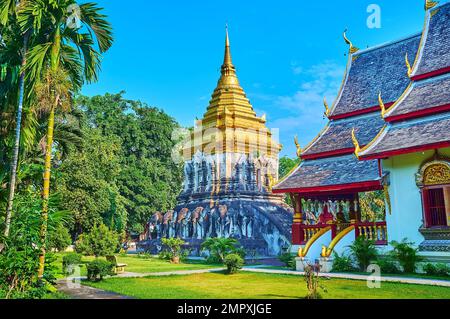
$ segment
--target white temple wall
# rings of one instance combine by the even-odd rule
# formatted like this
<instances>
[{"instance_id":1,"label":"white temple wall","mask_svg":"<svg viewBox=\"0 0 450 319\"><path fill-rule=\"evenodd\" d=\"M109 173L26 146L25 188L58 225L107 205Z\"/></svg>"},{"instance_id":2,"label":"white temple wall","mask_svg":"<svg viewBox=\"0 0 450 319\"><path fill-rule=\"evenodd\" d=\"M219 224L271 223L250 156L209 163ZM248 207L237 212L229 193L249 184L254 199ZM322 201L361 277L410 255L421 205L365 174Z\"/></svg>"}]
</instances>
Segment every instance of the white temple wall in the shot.
<instances>
[{"instance_id":1,"label":"white temple wall","mask_svg":"<svg viewBox=\"0 0 450 319\"><path fill-rule=\"evenodd\" d=\"M434 151L427 151L418 153L395 156L382 161L383 171L390 171L390 185L389 190L392 208L392 212L387 214L386 218L388 230L388 241L394 240L399 241L405 238L418 245L425 239L420 233L419 230L423 223L423 208L420 190L416 183L416 174L419 170L422 164L433 156ZM450 148L440 150L440 154L450 156Z\"/></svg>"}]
</instances>

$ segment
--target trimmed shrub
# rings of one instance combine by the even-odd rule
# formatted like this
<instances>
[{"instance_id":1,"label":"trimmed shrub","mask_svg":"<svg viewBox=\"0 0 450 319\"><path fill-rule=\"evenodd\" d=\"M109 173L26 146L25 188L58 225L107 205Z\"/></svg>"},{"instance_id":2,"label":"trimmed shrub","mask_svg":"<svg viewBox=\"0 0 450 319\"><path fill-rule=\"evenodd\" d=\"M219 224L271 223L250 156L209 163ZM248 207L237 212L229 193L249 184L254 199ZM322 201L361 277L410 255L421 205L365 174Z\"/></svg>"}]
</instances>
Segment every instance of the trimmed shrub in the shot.
<instances>
[{"instance_id":1,"label":"trimmed shrub","mask_svg":"<svg viewBox=\"0 0 450 319\"><path fill-rule=\"evenodd\" d=\"M182 239L178 238L164 238L161 240L163 247L163 249L159 256L161 259L165 259L169 260L173 263L178 264L185 254L187 255L187 253L182 251L182 247L185 243Z\"/></svg>"},{"instance_id":2,"label":"trimmed shrub","mask_svg":"<svg viewBox=\"0 0 450 319\"><path fill-rule=\"evenodd\" d=\"M357 271L356 267L355 267L352 259L351 256L347 255L344 253L340 256L338 253L334 252L333 255L333 259L332 272L353 272Z\"/></svg>"},{"instance_id":3,"label":"trimmed shrub","mask_svg":"<svg viewBox=\"0 0 450 319\"><path fill-rule=\"evenodd\" d=\"M401 273L401 271L397 265L398 264L394 261L390 259L380 259L378 262L378 266L379 266L382 273L391 274L396 274Z\"/></svg>"},{"instance_id":4,"label":"trimmed shrub","mask_svg":"<svg viewBox=\"0 0 450 319\"><path fill-rule=\"evenodd\" d=\"M445 264L435 264L429 263L425 265L424 265L423 269L427 275L434 276L450 276L450 267Z\"/></svg>"},{"instance_id":5,"label":"trimmed shrub","mask_svg":"<svg viewBox=\"0 0 450 319\"><path fill-rule=\"evenodd\" d=\"M72 275L74 272L74 267L80 264L81 264L82 256L81 254L74 253L71 253L64 255L62 259L62 269L64 274L67 275Z\"/></svg>"},{"instance_id":6,"label":"trimmed shrub","mask_svg":"<svg viewBox=\"0 0 450 319\"><path fill-rule=\"evenodd\" d=\"M238 270L242 268L244 264L244 260L242 258L239 254L228 254L224 259L224 264L226 265L228 274L233 274L238 272Z\"/></svg>"},{"instance_id":7,"label":"trimmed shrub","mask_svg":"<svg viewBox=\"0 0 450 319\"><path fill-rule=\"evenodd\" d=\"M115 265L105 260L95 259L95 260L87 264L87 279L90 281L100 281L106 276L110 275L114 275L114 269Z\"/></svg>"},{"instance_id":8,"label":"trimmed shrub","mask_svg":"<svg viewBox=\"0 0 450 319\"><path fill-rule=\"evenodd\" d=\"M295 259L295 255L294 255L290 253L282 253L278 258L280 261L284 263L287 268L294 269L296 268Z\"/></svg>"},{"instance_id":9,"label":"trimmed shrub","mask_svg":"<svg viewBox=\"0 0 450 319\"><path fill-rule=\"evenodd\" d=\"M401 242L392 241L391 244L394 248L391 255L395 260L399 262L403 269L403 272L408 273L416 273L417 264L424 259L418 255L418 248L413 247L414 243L409 242L406 238Z\"/></svg>"}]
</instances>

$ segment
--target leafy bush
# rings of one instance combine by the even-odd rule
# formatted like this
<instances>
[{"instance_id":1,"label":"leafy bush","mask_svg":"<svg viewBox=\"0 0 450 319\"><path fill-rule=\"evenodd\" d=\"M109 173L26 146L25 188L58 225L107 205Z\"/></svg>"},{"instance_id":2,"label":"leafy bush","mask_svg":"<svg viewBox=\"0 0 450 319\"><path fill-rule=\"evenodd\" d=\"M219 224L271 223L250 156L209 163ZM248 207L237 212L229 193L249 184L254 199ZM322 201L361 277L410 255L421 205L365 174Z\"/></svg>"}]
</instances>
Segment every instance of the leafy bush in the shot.
<instances>
[{"instance_id":1,"label":"leafy bush","mask_svg":"<svg viewBox=\"0 0 450 319\"><path fill-rule=\"evenodd\" d=\"M96 257L111 255L115 253L118 249L119 245L119 240L118 235L116 232L109 230L107 226L103 224L93 226L90 233L80 235L76 243L76 251L85 255L93 255Z\"/></svg>"},{"instance_id":2,"label":"leafy bush","mask_svg":"<svg viewBox=\"0 0 450 319\"><path fill-rule=\"evenodd\" d=\"M40 215L42 207L42 202L39 195L28 194L24 195L20 194L16 197L15 205L16 207L14 216L11 225L9 238L0 238L0 242L5 246L0 254L0 298L5 299L38 299L42 298L50 291L54 289L56 269L53 264L55 257L53 254L46 254L43 280L39 281L36 275L38 270L40 249L39 243L40 223ZM57 204L52 196L49 203L49 229L52 229L64 217L55 210Z\"/></svg>"},{"instance_id":3,"label":"leafy bush","mask_svg":"<svg viewBox=\"0 0 450 319\"><path fill-rule=\"evenodd\" d=\"M360 236L349 246L352 256L354 260L359 267L360 271L366 271L367 267L373 262L376 262L378 258L378 252L375 246L374 241L369 240L362 236Z\"/></svg>"},{"instance_id":4,"label":"leafy bush","mask_svg":"<svg viewBox=\"0 0 450 319\"><path fill-rule=\"evenodd\" d=\"M165 259L169 260L174 263L179 263L182 258L186 256L188 252L182 250L182 246L186 244L185 243L182 239L178 238L164 238L161 240L163 247L163 249L159 256L161 259Z\"/></svg>"},{"instance_id":5,"label":"leafy bush","mask_svg":"<svg viewBox=\"0 0 450 319\"><path fill-rule=\"evenodd\" d=\"M56 229L50 231L49 234L47 244L48 249L55 249L60 252L65 250L68 246L72 244L72 239L67 228L63 226L65 225L59 224Z\"/></svg>"},{"instance_id":6,"label":"leafy bush","mask_svg":"<svg viewBox=\"0 0 450 319\"><path fill-rule=\"evenodd\" d=\"M434 276L450 276L450 267L445 264L435 264L429 263L425 265L424 265L423 269L427 275Z\"/></svg>"},{"instance_id":7,"label":"leafy bush","mask_svg":"<svg viewBox=\"0 0 450 319\"><path fill-rule=\"evenodd\" d=\"M114 269L115 265L114 264L104 260L99 259L95 259L95 260L87 264L87 279L90 281L100 281L106 276L110 275L114 275Z\"/></svg>"},{"instance_id":8,"label":"leafy bush","mask_svg":"<svg viewBox=\"0 0 450 319\"><path fill-rule=\"evenodd\" d=\"M391 244L394 248L390 255L399 262L403 269L405 273L416 273L417 262L418 263L424 259L418 255L418 248L413 247L414 243L409 242L406 238L401 242L392 241Z\"/></svg>"},{"instance_id":9,"label":"leafy bush","mask_svg":"<svg viewBox=\"0 0 450 319\"><path fill-rule=\"evenodd\" d=\"M341 256L336 252L334 252L333 255L333 259L332 272L354 272L357 270L353 262L352 257L343 253Z\"/></svg>"},{"instance_id":10,"label":"leafy bush","mask_svg":"<svg viewBox=\"0 0 450 319\"><path fill-rule=\"evenodd\" d=\"M295 255L294 255L290 253L282 253L278 258L280 261L284 263L287 268L294 269L296 268Z\"/></svg>"},{"instance_id":11,"label":"leafy bush","mask_svg":"<svg viewBox=\"0 0 450 319\"><path fill-rule=\"evenodd\" d=\"M234 254L228 254L224 259L224 264L226 265L228 274L233 274L238 272L238 270L242 268L244 264L244 261L242 257L238 254L232 253Z\"/></svg>"},{"instance_id":12,"label":"leafy bush","mask_svg":"<svg viewBox=\"0 0 450 319\"><path fill-rule=\"evenodd\" d=\"M72 275L74 272L74 267L80 264L81 264L82 256L81 254L74 253L71 253L64 255L62 259L62 269L64 274L68 275Z\"/></svg>"},{"instance_id":13,"label":"leafy bush","mask_svg":"<svg viewBox=\"0 0 450 319\"><path fill-rule=\"evenodd\" d=\"M204 251L208 251L209 255L207 261L211 263L223 263L226 255L231 254L239 254L244 260L245 256L245 251L242 247L238 247L239 243L236 239L228 238L209 238L202 243L201 248Z\"/></svg>"},{"instance_id":14,"label":"leafy bush","mask_svg":"<svg viewBox=\"0 0 450 319\"><path fill-rule=\"evenodd\" d=\"M389 258L385 258L383 259L378 260L378 266L379 266L382 273L391 274L395 274L402 273L397 265L397 263Z\"/></svg>"}]
</instances>

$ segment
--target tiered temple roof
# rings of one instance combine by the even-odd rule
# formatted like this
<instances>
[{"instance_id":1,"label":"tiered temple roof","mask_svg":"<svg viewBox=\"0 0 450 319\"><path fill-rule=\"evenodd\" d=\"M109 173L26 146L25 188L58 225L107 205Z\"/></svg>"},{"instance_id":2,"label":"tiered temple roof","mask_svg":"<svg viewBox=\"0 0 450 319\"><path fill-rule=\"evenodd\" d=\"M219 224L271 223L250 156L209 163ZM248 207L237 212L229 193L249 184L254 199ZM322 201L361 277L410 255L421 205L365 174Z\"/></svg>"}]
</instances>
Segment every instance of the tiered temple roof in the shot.
<instances>
[{"instance_id":1,"label":"tiered temple roof","mask_svg":"<svg viewBox=\"0 0 450 319\"><path fill-rule=\"evenodd\" d=\"M450 146L450 27L450 2L428 10L425 27L417 56L410 75L413 82L397 101L384 113L385 126L377 137L359 152L360 159L370 160L402 154L446 147Z\"/></svg>"},{"instance_id":2,"label":"tiered temple roof","mask_svg":"<svg viewBox=\"0 0 450 319\"><path fill-rule=\"evenodd\" d=\"M353 193L373 190L382 188L382 178L378 160L360 162L354 154L355 147L352 141L352 130L363 147L374 139L384 124L378 103L378 93L383 90L387 106L394 104L411 82L407 74L405 64L405 54L415 56L420 43L420 34L404 39L361 51L354 52L352 45L350 51L348 64L344 80L338 96L328 115L330 122L320 134L301 153L302 163L272 190L276 193L293 192L306 194L310 195L343 192Z\"/></svg>"}]
</instances>

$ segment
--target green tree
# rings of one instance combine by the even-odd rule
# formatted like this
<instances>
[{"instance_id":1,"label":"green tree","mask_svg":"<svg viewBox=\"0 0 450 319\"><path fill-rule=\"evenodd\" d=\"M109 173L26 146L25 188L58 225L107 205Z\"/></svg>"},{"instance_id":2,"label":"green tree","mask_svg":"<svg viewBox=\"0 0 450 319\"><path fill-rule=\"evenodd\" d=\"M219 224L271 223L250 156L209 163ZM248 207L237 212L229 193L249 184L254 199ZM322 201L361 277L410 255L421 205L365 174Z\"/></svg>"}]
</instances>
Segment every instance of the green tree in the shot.
<instances>
[{"instance_id":1,"label":"green tree","mask_svg":"<svg viewBox=\"0 0 450 319\"><path fill-rule=\"evenodd\" d=\"M119 237L117 233L113 231L109 230L107 226L103 224L96 224L89 233L87 233L80 235L76 243L76 248L77 252L82 253L86 255L93 255L96 257L106 256L111 255L115 253L119 246Z\"/></svg>"},{"instance_id":2,"label":"green tree","mask_svg":"<svg viewBox=\"0 0 450 319\"><path fill-rule=\"evenodd\" d=\"M373 240L369 240L362 236L360 236L349 246L352 256L359 267L361 271L366 271L368 266L373 262L377 261L379 255L376 247Z\"/></svg>"},{"instance_id":3,"label":"green tree","mask_svg":"<svg viewBox=\"0 0 450 319\"><path fill-rule=\"evenodd\" d=\"M297 157L293 159L286 156L283 157L281 157L279 161L279 175L280 179L281 179L287 176L292 170L295 167L300 163L300 161Z\"/></svg>"},{"instance_id":4,"label":"green tree","mask_svg":"<svg viewBox=\"0 0 450 319\"><path fill-rule=\"evenodd\" d=\"M63 197L62 208L71 211L73 215L73 222L70 226L76 236L86 231L90 231L95 223L104 223L114 230L121 232L125 230L127 219L127 213L125 207L126 199L121 196L117 183L117 179L121 172L120 157L120 140L114 137L105 138L101 134L99 129L83 127L83 141L82 150L77 152L70 152L57 171L58 177L57 190Z\"/></svg>"},{"instance_id":5,"label":"green tree","mask_svg":"<svg viewBox=\"0 0 450 319\"><path fill-rule=\"evenodd\" d=\"M123 97L123 92L116 94L107 94L103 96L96 96L91 98L83 97L78 98L77 103L85 112L89 125L100 130L102 135L107 139L118 139L121 145L120 158L121 173L117 178L117 183L121 196L126 199L125 206L128 217L127 230L140 233L153 212L168 210L174 206L182 184L182 166L173 162L171 158L172 149L178 141L172 140L172 132L179 127L175 120L159 109L151 107L138 101L128 100Z\"/></svg>"},{"instance_id":6,"label":"green tree","mask_svg":"<svg viewBox=\"0 0 450 319\"><path fill-rule=\"evenodd\" d=\"M47 247L50 249L55 249L60 252L65 250L68 246L72 244L72 240L68 230L67 229L63 224L59 224L54 230L50 230L49 232L48 241Z\"/></svg>"},{"instance_id":7,"label":"green tree","mask_svg":"<svg viewBox=\"0 0 450 319\"><path fill-rule=\"evenodd\" d=\"M46 1L38 0L24 3L17 17L23 33L33 31L41 41L28 52L25 71L32 84L35 80L41 83L37 97L38 108L48 113L48 123L44 170L43 201L41 236L41 244L40 267L37 277L41 278L44 272L45 244L47 232L48 202L50 191L50 184L53 138L56 110L66 110L71 102L72 91L79 89L84 79L89 82L97 79L97 75L100 64L100 54L108 50L112 44L112 28L95 3L89 3L78 5L75 0ZM80 10L80 14L74 16L72 9L75 4ZM97 41L98 51L96 49L94 42L94 36ZM72 23L79 24L75 28Z\"/></svg>"}]
</instances>

